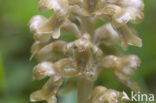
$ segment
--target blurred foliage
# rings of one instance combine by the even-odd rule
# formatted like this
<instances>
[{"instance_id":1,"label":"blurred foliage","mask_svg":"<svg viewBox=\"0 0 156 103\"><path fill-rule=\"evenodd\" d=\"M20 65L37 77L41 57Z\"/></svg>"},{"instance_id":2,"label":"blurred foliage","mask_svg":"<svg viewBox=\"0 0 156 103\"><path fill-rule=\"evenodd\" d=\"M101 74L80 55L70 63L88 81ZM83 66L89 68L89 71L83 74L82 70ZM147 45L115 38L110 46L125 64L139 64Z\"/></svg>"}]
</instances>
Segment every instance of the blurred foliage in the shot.
<instances>
[{"instance_id":1,"label":"blurred foliage","mask_svg":"<svg viewBox=\"0 0 156 103\"><path fill-rule=\"evenodd\" d=\"M30 52L30 48L33 42L32 34L29 31L28 25L27 25L30 18L35 15L40 14L44 15L48 18L52 13L52 11L45 12L41 13L37 11L37 4L38 0L0 0L0 103L29 103L29 96L31 92L40 88L45 81L37 82L31 82L32 74L32 69L36 62L35 60L29 61ZM145 0L145 19L141 24L137 25L133 25L137 30L143 40L143 47L141 48L133 47L129 47L129 51L123 51L120 47L119 49L122 53L127 54L137 54L141 58L142 62L141 66L134 75L132 79L137 82L138 82L144 92L149 93L156 93L156 36L156 0ZM97 81L95 85L104 85L109 88L113 88L121 91L125 90L127 93L131 93L129 89L117 81L112 77L111 72L102 72ZM65 103L75 103L72 101L76 101L76 91L72 92L74 93L69 93L68 96L63 97L59 100ZM67 41L75 39L66 33L59 39L63 39ZM103 23L99 23L100 26ZM39 103L44 103L43 101Z\"/></svg>"}]
</instances>

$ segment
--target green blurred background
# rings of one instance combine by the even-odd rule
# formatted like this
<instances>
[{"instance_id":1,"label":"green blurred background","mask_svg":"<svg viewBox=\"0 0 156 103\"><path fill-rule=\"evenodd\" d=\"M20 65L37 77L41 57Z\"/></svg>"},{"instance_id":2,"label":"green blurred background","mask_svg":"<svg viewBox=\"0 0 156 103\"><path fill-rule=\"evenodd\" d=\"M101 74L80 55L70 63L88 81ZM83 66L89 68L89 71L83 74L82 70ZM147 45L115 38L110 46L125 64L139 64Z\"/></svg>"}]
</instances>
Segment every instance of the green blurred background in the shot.
<instances>
[{"instance_id":1,"label":"green blurred background","mask_svg":"<svg viewBox=\"0 0 156 103\"><path fill-rule=\"evenodd\" d=\"M37 8L38 0L0 0L0 103L29 103L29 97L30 93L42 87L44 81L39 82L37 81L32 82L32 69L35 64L37 64L35 60L29 61L30 53L30 48L33 42L32 34L29 31L28 22L31 17L37 14L41 14L47 17L51 16L51 12L46 12L42 13L38 12ZM134 75L132 79L138 82L141 87L143 92L156 94L156 0L144 0L145 4L145 9L144 11L145 15L145 19L141 24L137 25L133 25L137 30L143 40L143 47L141 48L133 47L129 47L129 50L122 53L129 54L137 54L141 58L142 62L141 66ZM129 93L131 93L129 89L120 83L113 79L110 72L102 72L97 82L98 85L104 85L109 88L113 88L119 90L124 90ZM65 101L62 103L75 103L76 99L76 91L72 93L69 93L65 100L63 96L59 101ZM38 102L41 103L46 103L44 102Z\"/></svg>"}]
</instances>

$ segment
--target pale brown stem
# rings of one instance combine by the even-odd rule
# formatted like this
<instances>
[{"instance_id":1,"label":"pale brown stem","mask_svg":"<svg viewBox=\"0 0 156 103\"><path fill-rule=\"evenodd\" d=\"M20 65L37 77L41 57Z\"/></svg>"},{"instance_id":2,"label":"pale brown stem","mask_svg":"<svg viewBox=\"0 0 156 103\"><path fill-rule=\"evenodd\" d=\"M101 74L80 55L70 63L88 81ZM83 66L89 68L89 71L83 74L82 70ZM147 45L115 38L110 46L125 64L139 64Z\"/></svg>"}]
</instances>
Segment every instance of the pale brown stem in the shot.
<instances>
[{"instance_id":1,"label":"pale brown stem","mask_svg":"<svg viewBox=\"0 0 156 103\"><path fill-rule=\"evenodd\" d=\"M86 78L81 78L81 76L78 80L77 86L78 88L78 103L90 103L89 98L91 94L94 82L95 81L91 81L84 79Z\"/></svg>"}]
</instances>

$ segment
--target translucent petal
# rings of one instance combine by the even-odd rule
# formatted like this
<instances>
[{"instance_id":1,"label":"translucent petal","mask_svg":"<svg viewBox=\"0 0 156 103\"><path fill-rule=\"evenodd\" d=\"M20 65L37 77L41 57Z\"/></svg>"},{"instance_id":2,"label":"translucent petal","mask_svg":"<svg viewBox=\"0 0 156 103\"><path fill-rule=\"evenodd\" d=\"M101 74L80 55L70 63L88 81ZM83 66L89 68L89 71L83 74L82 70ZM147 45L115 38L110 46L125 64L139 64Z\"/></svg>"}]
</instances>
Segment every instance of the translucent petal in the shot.
<instances>
[{"instance_id":1,"label":"translucent petal","mask_svg":"<svg viewBox=\"0 0 156 103\"><path fill-rule=\"evenodd\" d=\"M133 30L135 29L130 29L132 28L127 26L129 25L124 25L126 26L123 26L118 29L117 28L117 32L118 32L120 36L123 49L126 50L128 48L128 44L131 45L137 46L138 47L142 47L142 40L136 35L136 31Z\"/></svg>"},{"instance_id":2,"label":"translucent petal","mask_svg":"<svg viewBox=\"0 0 156 103\"><path fill-rule=\"evenodd\" d=\"M119 0L118 4L125 7L132 7L142 10L144 9L144 5L143 0Z\"/></svg>"},{"instance_id":3,"label":"translucent petal","mask_svg":"<svg viewBox=\"0 0 156 103\"><path fill-rule=\"evenodd\" d=\"M30 27L30 31L33 32L34 32L38 31L39 27L44 23L49 20L43 16L39 15L33 17L32 18L29 23Z\"/></svg>"},{"instance_id":4,"label":"translucent petal","mask_svg":"<svg viewBox=\"0 0 156 103\"><path fill-rule=\"evenodd\" d=\"M34 57L40 48L40 41L39 43L38 41L34 43L31 48L31 55L30 60Z\"/></svg>"},{"instance_id":5,"label":"translucent petal","mask_svg":"<svg viewBox=\"0 0 156 103\"><path fill-rule=\"evenodd\" d=\"M43 94L41 90L37 90L39 91L33 92L30 96L30 100L31 102L42 101L46 99Z\"/></svg>"},{"instance_id":6,"label":"translucent petal","mask_svg":"<svg viewBox=\"0 0 156 103\"><path fill-rule=\"evenodd\" d=\"M122 10L121 12L117 13L114 15L113 15L112 19L112 23L113 27L118 28L124 25L129 22L132 18L132 17L131 13L126 11L127 10Z\"/></svg>"},{"instance_id":7,"label":"translucent petal","mask_svg":"<svg viewBox=\"0 0 156 103\"><path fill-rule=\"evenodd\" d=\"M48 30L49 28L48 24L47 26L48 20L48 19L42 16L39 15L34 17L30 20L30 28L31 32L35 33L34 34L34 38L39 41L44 42L49 40L50 39L50 35L52 32Z\"/></svg>"},{"instance_id":8,"label":"translucent petal","mask_svg":"<svg viewBox=\"0 0 156 103\"><path fill-rule=\"evenodd\" d=\"M95 31L94 35L94 39L96 43L97 44L99 44L102 43L100 44L104 43L104 44L109 46L113 44L117 43L117 42L119 39L119 35L118 34L114 29L111 24L108 24L104 25L100 27Z\"/></svg>"},{"instance_id":9,"label":"translucent petal","mask_svg":"<svg viewBox=\"0 0 156 103\"><path fill-rule=\"evenodd\" d=\"M53 9L55 10L53 11L61 11L62 12L66 9L64 8L68 8L68 0L40 0L39 5L39 10L42 11Z\"/></svg>"},{"instance_id":10,"label":"translucent petal","mask_svg":"<svg viewBox=\"0 0 156 103\"><path fill-rule=\"evenodd\" d=\"M71 77L69 78L77 76L79 72L79 71L75 65L74 64L72 59L70 58L64 58L66 59L62 59L58 61L54 64L57 69L57 72L61 74L59 75L62 75L64 77L69 77L67 78Z\"/></svg>"},{"instance_id":11,"label":"translucent petal","mask_svg":"<svg viewBox=\"0 0 156 103\"><path fill-rule=\"evenodd\" d=\"M57 42L53 42L43 47L42 49L38 50L37 55L36 53L36 58L40 61L44 61L49 60L54 61L59 60L59 59L64 57L64 53L63 49L66 44L66 42L62 41L55 41Z\"/></svg>"}]
</instances>

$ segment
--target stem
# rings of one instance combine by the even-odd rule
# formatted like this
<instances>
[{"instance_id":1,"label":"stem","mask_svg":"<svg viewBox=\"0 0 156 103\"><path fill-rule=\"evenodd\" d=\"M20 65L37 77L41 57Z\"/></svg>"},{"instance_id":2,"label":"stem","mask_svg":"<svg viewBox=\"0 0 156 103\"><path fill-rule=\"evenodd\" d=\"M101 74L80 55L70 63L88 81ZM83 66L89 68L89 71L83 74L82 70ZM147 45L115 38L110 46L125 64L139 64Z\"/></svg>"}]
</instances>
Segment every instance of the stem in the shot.
<instances>
[{"instance_id":1,"label":"stem","mask_svg":"<svg viewBox=\"0 0 156 103\"><path fill-rule=\"evenodd\" d=\"M81 17L82 23L81 27L83 32L83 33L87 33L86 32L90 34L91 35L95 34L94 33L94 28L95 24L92 23L90 19L92 18L89 17Z\"/></svg>"},{"instance_id":2,"label":"stem","mask_svg":"<svg viewBox=\"0 0 156 103\"><path fill-rule=\"evenodd\" d=\"M81 78L81 76L78 80L78 85L77 83L78 91L78 103L91 103L89 101L89 97L91 94L94 82L95 81L91 81L84 79L86 78Z\"/></svg>"}]
</instances>

